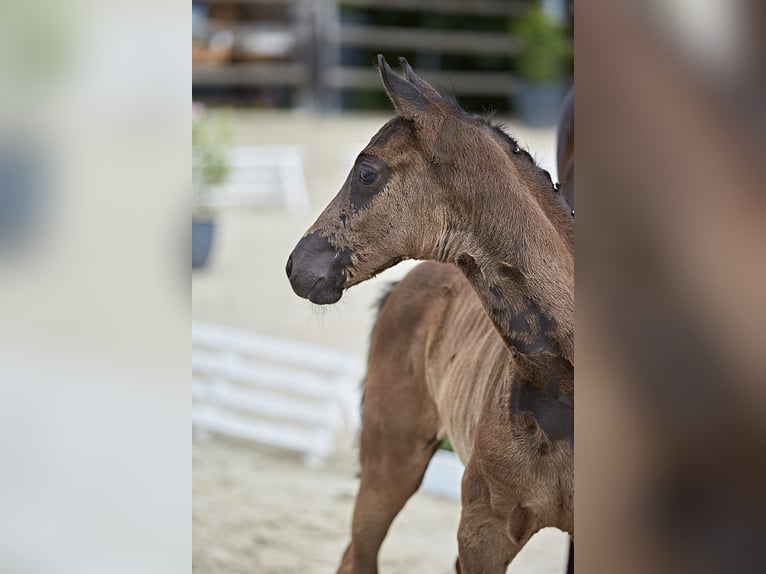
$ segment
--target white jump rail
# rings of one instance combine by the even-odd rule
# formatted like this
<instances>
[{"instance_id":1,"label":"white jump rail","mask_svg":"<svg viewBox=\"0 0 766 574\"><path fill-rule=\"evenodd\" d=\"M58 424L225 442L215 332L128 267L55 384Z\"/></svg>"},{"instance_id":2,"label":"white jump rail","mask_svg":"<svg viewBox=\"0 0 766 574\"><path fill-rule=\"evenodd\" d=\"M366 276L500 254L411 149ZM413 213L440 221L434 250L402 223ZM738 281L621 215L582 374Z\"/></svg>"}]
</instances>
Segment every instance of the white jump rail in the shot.
<instances>
[{"instance_id":1,"label":"white jump rail","mask_svg":"<svg viewBox=\"0 0 766 574\"><path fill-rule=\"evenodd\" d=\"M302 149L297 146L286 145L268 146L234 146L228 154L229 172L225 183L217 187L214 192L214 204L226 206L263 206L284 204L290 213L299 214L306 213L310 207L304 174Z\"/></svg>"},{"instance_id":2,"label":"white jump rail","mask_svg":"<svg viewBox=\"0 0 766 574\"><path fill-rule=\"evenodd\" d=\"M192 421L195 435L203 438L212 431L304 453L304 462L310 465L320 464L333 452L339 431L346 430L355 433L360 426L360 392L365 363L358 357L316 345L271 337L207 323L192 322Z\"/></svg>"},{"instance_id":3,"label":"white jump rail","mask_svg":"<svg viewBox=\"0 0 766 574\"><path fill-rule=\"evenodd\" d=\"M461 484L464 471L464 466L453 451L438 450L434 455L427 468L421 484L420 490L448 499L459 501L461 497Z\"/></svg>"}]
</instances>

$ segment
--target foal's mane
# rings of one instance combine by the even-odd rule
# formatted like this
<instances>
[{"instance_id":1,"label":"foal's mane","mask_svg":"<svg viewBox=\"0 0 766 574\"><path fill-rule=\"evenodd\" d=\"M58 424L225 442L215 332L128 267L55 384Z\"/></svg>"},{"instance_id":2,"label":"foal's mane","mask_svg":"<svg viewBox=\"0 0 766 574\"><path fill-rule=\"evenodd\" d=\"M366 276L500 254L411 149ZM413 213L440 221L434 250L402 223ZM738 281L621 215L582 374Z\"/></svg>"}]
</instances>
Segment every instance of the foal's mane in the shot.
<instances>
[{"instance_id":1,"label":"foal's mane","mask_svg":"<svg viewBox=\"0 0 766 574\"><path fill-rule=\"evenodd\" d=\"M488 128L499 139L510 159L513 163L522 167L521 172L530 178L531 182L535 184L531 188L539 205L553 224L566 238L570 245L574 247L574 235L573 214L563 196L559 191L559 185L554 183L549 172L538 165L536 161L529 151L523 148L514 137L505 131L505 125L500 122L495 122L491 116L473 116L474 120L479 122Z\"/></svg>"},{"instance_id":2,"label":"foal's mane","mask_svg":"<svg viewBox=\"0 0 766 574\"><path fill-rule=\"evenodd\" d=\"M493 110L481 115L468 113L462 108L454 94L449 93L441 97L452 106L457 115L468 121L486 128L504 148L511 162L522 168L520 172L534 184L531 188L540 207L559 232L565 236L569 244L573 247L574 239L573 213L563 197L559 192L559 185L554 183L549 172L538 165L531 153L520 145L518 141L505 130L506 126L501 122L495 120Z\"/></svg>"}]
</instances>

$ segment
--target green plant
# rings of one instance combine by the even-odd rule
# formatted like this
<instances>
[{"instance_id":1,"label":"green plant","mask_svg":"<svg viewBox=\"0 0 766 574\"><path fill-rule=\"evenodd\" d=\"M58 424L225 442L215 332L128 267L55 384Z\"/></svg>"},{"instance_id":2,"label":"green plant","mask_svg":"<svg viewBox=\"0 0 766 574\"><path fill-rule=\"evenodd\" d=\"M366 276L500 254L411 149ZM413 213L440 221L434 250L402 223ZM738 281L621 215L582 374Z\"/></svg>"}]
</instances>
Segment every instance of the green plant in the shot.
<instances>
[{"instance_id":1,"label":"green plant","mask_svg":"<svg viewBox=\"0 0 766 574\"><path fill-rule=\"evenodd\" d=\"M521 53L518 59L518 70L521 76L531 82L541 84L554 82L562 76L563 64L570 51L562 26L555 22L539 3L534 3L522 17L511 22L510 30L512 35L521 43Z\"/></svg>"},{"instance_id":2,"label":"green plant","mask_svg":"<svg viewBox=\"0 0 766 574\"><path fill-rule=\"evenodd\" d=\"M222 118L212 117L201 105L195 104L193 112L192 135L192 175L193 193L192 202L193 212L210 212L210 192L211 188L224 182L229 173L228 150L231 139L231 133L228 125Z\"/></svg>"}]
</instances>

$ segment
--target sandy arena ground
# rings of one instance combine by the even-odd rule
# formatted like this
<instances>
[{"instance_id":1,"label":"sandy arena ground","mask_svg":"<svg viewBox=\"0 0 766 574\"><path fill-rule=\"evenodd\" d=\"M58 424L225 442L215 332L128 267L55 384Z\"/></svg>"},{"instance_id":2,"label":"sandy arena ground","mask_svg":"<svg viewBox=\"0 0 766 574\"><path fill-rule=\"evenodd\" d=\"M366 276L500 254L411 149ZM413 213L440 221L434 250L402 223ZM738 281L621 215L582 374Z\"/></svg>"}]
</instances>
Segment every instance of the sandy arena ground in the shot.
<instances>
[{"instance_id":1,"label":"sandy arena ground","mask_svg":"<svg viewBox=\"0 0 766 574\"><path fill-rule=\"evenodd\" d=\"M195 443L193 461L193 572L200 574L226 573L323 574L335 572L348 540L353 501L358 487L355 454L349 449L341 452L320 469L310 470L303 467L298 457L287 453L233 441L216 439L205 443ZM433 573L452 574L457 551L456 534L460 510L459 503L418 492L408 503L395 521L383 546L380 558L381 572L392 574ZM547 529L537 534L516 559L509 571L513 573L562 574L565 570L566 537L556 530Z\"/></svg>"},{"instance_id":2,"label":"sandy arena ground","mask_svg":"<svg viewBox=\"0 0 766 574\"><path fill-rule=\"evenodd\" d=\"M372 306L387 283L404 275L414 264L407 261L346 293L337 305L319 308L293 295L283 271L289 252L345 179L353 158L390 115L319 118L313 115L240 112L232 117L237 143L299 145L304 153L304 169L312 207L307 214L289 214L283 209L228 208L218 214L218 232L210 267L193 275L193 320L212 322L266 334L318 343L365 357L373 317ZM320 470L305 469L296 455L216 436L207 442L193 444L193 571L199 574L333 573L347 543L358 469L353 439L341 440L337 454ZM396 520L381 552L382 573L452 573L457 550L456 535L460 504L418 492ZM518 557L508 572L563 573L567 536L553 529L540 532ZM554 174L554 134L552 130L526 130L509 123L509 130Z\"/></svg>"}]
</instances>

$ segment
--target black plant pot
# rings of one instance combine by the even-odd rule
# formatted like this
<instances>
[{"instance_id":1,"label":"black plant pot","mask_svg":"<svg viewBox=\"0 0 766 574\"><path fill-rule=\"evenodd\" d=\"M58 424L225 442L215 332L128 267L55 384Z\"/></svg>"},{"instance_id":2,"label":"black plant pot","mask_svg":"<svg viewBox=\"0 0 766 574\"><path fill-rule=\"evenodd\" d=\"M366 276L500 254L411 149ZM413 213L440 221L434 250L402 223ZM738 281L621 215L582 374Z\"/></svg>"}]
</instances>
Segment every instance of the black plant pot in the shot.
<instances>
[{"instance_id":1,"label":"black plant pot","mask_svg":"<svg viewBox=\"0 0 766 574\"><path fill-rule=\"evenodd\" d=\"M193 217L192 222L192 268L195 269L205 267L207 264L213 241L215 228L215 221L210 217Z\"/></svg>"},{"instance_id":2,"label":"black plant pot","mask_svg":"<svg viewBox=\"0 0 766 574\"><path fill-rule=\"evenodd\" d=\"M47 187L46 176L46 158L41 156L38 149L32 147L24 142L14 142L9 138L8 143L0 141L0 253L29 248L40 235L41 227L44 222L45 208L48 203L45 191Z\"/></svg>"},{"instance_id":3,"label":"black plant pot","mask_svg":"<svg viewBox=\"0 0 766 574\"><path fill-rule=\"evenodd\" d=\"M564 86L562 81L550 84L539 84L522 81L514 99L516 111L520 120L527 125L533 127L549 127L556 124L559 117L560 107L564 94Z\"/></svg>"}]
</instances>

